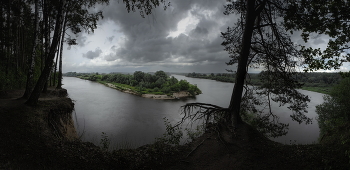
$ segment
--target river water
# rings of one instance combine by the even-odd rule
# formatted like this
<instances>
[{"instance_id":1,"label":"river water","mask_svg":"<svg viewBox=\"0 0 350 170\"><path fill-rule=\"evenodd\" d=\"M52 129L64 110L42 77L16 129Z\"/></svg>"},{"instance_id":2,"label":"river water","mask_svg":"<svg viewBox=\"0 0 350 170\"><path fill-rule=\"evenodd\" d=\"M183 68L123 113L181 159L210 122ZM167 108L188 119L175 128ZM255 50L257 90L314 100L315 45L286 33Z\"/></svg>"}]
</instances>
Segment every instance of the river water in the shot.
<instances>
[{"instance_id":1,"label":"river water","mask_svg":"<svg viewBox=\"0 0 350 170\"><path fill-rule=\"evenodd\" d=\"M192 84L196 84L202 90L203 94L197 95L196 98L192 98L177 100L157 100L145 98L121 92L98 83L71 77L63 77L63 88L67 89L70 98L75 101L75 125L77 130L83 141L88 141L100 145L102 132L106 133L111 141L111 146L116 148L121 147L137 147L146 144L152 143L156 137L161 137L165 131L165 127L163 118L166 117L171 123L175 123L182 119L180 107L187 103L192 102L200 102L213 104L224 107L228 106L232 92L233 84L204 79L189 78L184 76L174 75L179 80L184 79ZM272 140L285 144L306 144L316 142L319 135L319 129L316 120L315 106L323 102L323 94L301 90L302 93L309 95L311 99L308 110L307 116L314 119L312 124L306 125L291 121L289 116L291 112L285 107L280 107L275 103L271 104L273 109L278 115L281 122L290 124L288 135L277 138L272 138Z\"/></svg>"}]
</instances>

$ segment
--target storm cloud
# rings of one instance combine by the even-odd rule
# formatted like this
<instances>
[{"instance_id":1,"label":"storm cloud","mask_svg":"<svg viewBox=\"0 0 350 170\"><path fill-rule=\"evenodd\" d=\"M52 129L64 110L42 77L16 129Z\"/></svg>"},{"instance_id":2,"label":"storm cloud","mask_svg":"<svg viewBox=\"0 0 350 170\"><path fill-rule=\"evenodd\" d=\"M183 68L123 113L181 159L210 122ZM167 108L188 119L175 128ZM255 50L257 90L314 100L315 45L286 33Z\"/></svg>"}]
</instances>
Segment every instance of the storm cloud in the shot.
<instances>
[{"instance_id":1,"label":"storm cloud","mask_svg":"<svg viewBox=\"0 0 350 170\"><path fill-rule=\"evenodd\" d=\"M99 48L96 48L95 51L89 51L85 54L83 54L83 57L90 59L93 59L99 57L102 52L103 51Z\"/></svg>"},{"instance_id":2,"label":"storm cloud","mask_svg":"<svg viewBox=\"0 0 350 170\"><path fill-rule=\"evenodd\" d=\"M160 7L154 9L151 15L141 18L139 11L128 13L122 1L111 1L108 6L96 6L95 10L101 10L104 16L103 20L99 21L99 25L94 34L88 35L87 34L79 35L77 39L79 45L87 49L83 54L83 58L92 59L87 62L70 64L75 66L78 65L88 68L94 68L109 72L129 70L135 69L145 71L154 71L162 69L172 72L191 72L195 71L210 72L224 72L228 69L234 69L234 67L225 64L230 59L228 54L221 45L222 41L221 32L225 32L228 27L234 26L237 21L238 16L232 14L228 16L223 14L226 0L184 0L180 1L171 1L171 6L165 10ZM290 35L295 42L301 42L300 35ZM323 43L323 38L313 42L316 44Z\"/></svg>"},{"instance_id":3,"label":"storm cloud","mask_svg":"<svg viewBox=\"0 0 350 170\"><path fill-rule=\"evenodd\" d=\"M223 5L226 0L216 1L208 1L171 1L171 7L165 11L161 8L155 9L151 15L142 18L138 12L131 13L127 13L123 4L114 1L108 6L104 8L103 12L105 19L114 21L122 29L120 30L125 36L126 42L117 48L111 49L110 53L104 57L108 62L116 59L120 59L127 62L138 63L158 63L160 62L186 64L205 63L211 63L224 62L228 60L227 55L222 49L220 34L223 22L230 18L223 16ZM186 27L181 33L175 36L169 36L172 32L176 32L180 26L179 23L187 21Z\"/></svg>"}]
</instances>

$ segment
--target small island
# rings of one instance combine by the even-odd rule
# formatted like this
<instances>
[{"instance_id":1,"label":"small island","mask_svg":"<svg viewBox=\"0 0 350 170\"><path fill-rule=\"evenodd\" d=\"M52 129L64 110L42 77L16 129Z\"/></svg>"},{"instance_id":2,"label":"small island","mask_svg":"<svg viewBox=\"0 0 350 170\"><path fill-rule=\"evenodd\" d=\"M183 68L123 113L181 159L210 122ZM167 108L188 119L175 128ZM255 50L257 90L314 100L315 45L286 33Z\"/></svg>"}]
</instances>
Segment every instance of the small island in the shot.
<instances>
[{"instance_id":1,"label":"small island","mask_svg":"<svg viewBox=\"0 0 350 170\"><path fill-rule=\"evenodd\" d=\"M94 81L98 82L112 88L128 93L136 95L147 98L158 99L177 99L189 97L193 97L197 95L202 93L200 89L195 85L190 84L187 80L177 80L174 76L170 76L163 71L158 71L153 74L149 73L145 73L141 71L136 71L132 74L112 73L108 74L88 73L83 73L69 72L64 74L64 76L72 77L76 77L87 80Z\"/></svg>"}]
</instances>

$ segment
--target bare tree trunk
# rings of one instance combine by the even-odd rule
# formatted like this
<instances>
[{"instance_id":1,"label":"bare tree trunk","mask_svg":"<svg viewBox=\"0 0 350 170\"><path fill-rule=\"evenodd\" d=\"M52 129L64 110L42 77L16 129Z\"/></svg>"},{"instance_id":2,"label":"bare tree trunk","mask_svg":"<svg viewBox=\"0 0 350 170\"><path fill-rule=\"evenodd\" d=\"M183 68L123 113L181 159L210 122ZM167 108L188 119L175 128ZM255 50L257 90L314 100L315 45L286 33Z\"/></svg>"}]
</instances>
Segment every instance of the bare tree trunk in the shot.
<instances>
[{"instance_id":1,"label":"bare tree trunk","mask_svg":"<svg viewBox=\"0 0 350 170\"><path fill-rule=\"evenodd\" d=\"M54 74L53 81L54 87L56 84L55 85L56 82L56 77L57 67L59 55L59 53L57 53L56 56L56 60L54 70ZM59 46L58 48L60 48Z\"/></svg>"},{"instance_id":2,"label":"bare tree trunk","mask_svg":"<svg viewBox=\"0 0 350 170\"><path fill-rule=\"evenodd\" d=\"M23 98L25 98L27 99L31 93L34 85L34 75L35 63L36 49L38 42L38 37L39 19L38 9L39 10L38 0L35 0L35 28L33 37L34 41L33 42L33 48L31 56L29 59L29 70L27 76L27 81L25 93L24 92Z\"/></svg>"},{"instance_id":3,"label":"bare tree trunk","mask_svg":"<svg viewBox=\"0 0 350 170\"><path fill-rule=\"evenodd\" d=\"M259 6L259 9L255 9L255 0L247 0L247 10L245 22L244 31L242 39L242 46L238 63L238 66L235 81L233 92L232 94L229 108L231 113L226 119L228 121L232 121L233 128L234 127L236 127L240 122L241 124L242 120L240 114L240 106L243 92L245 77L246 79L248 60L250 53L251 44L251 40L254 28L254 25L256 17L261 11L266 2L266 0Z\"/></svg>"},{"instance_id":4,"label":"bare tree trunk","mask_svg":"<svg viewBox=\"0 0 350 170\"><path fill-rule=\"evenodd\" d=\"M56 22L54 34L49 53L47 57L47 60L43 71L39 78L39 79L34 89L26 103L30 105L36 105L40 96L41 91L43 90L44 86L48 79L50 72L51 71L53 66L53 62L58 44L59 43L59 39L61 35L62 26L63 12L66 2L66 0L62 0L58 9L58 12L56 18Z\"/></svg>"}]
</instances>

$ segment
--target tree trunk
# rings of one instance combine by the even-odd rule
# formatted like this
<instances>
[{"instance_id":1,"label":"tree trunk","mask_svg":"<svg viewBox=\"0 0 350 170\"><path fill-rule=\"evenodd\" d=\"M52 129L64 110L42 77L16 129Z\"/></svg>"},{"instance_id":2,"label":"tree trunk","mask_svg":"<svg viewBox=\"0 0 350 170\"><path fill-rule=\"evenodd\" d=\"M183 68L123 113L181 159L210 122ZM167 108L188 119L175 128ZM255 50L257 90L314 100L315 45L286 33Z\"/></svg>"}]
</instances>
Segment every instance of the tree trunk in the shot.
<instances>
[{"instance_id":1,"label":"tree trunk","mask_svg":"<svg viewBox=\"0 0 350 170\"><path fill-rule=\"evenodd\" d=\"M241 116L240 113L240 106L243 92L245 77L246 79L247 69L248 59L250 54L251 42L252 35L253 33L255 20L256 16L260 13L261 9L260 11L256 11L255 6L255 0L247 0L247 9L245 22L244 31L242 39L242 46L238 63L238 66L235 81L233 92L231 98L229 109L230 109L230 113L226 119L227 121L232 123L233 127L235 127L242 122ZM264 6L266 1L265 1L260 5Z\"/></svg>"},{"instance_id":2,"label":"tree trunk","mask_svg":"<svg viewBox=\"0 0 350 170\"><path fill-rule=\"evenodd\" d=\"M67 11L65 14L63 27L61 40L60 49L59 67L58 78L58 83L56 88L59 89L63 88L62 87L62 61L63 45L64 45L63 42L64 42L65 32L67 20L65 17L67 16Z\"/></svg>"},{"instance_id":3,"label":"tree trunk","mask_svg":"<svg viewBox=\"0 0 350 170\"><path fill-rule=\"evenodd\" d=\"M51 24L50 15L51 14L50 10L52 10L52 8L49 0L45 0L45 4L44 2L45 7L45 11L46 15L44 15L45 29L46 27L45 38L45 55L42 61L42 65L45 67L46 64L48 64L48 60L50 45L50 32L51 32L50 28ZM47 81L50 79L48 78L49 79L45 82L44 87L42 90L45 94L46 93L48 85ZM50 72L49 75L50 77ZM43 72L43 69L42 70ZM51 70L50 71L51 73Z\"/></svg>"},{"instance_id":4,"label":"tree trunk","mask_svg":"<svg viewBox=\"0 0 350 170\"><path fill-rule=\"evenodd\" d=\"M56 77L57 67L59 55L59 53L57 53L56 56L56 60L54 68L54 76L53 74L54 78L53 76L53 83L55 87L56 83L55 85L56 79ZM57 50L59 51L60 46L59 45Z\"/></svg>"},{"instance_id":5,"label":"tree trunk","mask_svg":"<svg viewBox=\"0 0 350 170\"><path fill-rule=\"evenodd\" d=\"M10 18L11 14L11 1L8 1L7 12L7 31L6 29L7 33L7 38L6 38L8 45L7 43L6 50L6 70L5 72L6 76L10 76L7 74L9 74L9 70L10 66L9 68L10 63L11 51L10 52L12 43L11 32L11 16Z\"/></svg>"},{"instance_id":6,"label":"tree trunk","mask_svg":"<svg viewBox=\"0 0 350 170\"><path fill-rule=\"evenodd\" d=\"M27 76L27 80L25 94L24 92L23 98L25 98L27 99L31 93L34 85L34 75L35 63L36 49L38 42L38 37L39 19L39 15L38 13L39 9L38 0L35 0L35 26L33 38L33 47L31 56L29 59L29 68Z\"/></svg>"},{"instance_id":7,"label":"tree trunk","mask_svg":"<svg viewBox=\"0 0 350 170\"><path fill-rule=\"evenodd\" d=\"M61 0L59 8L58 6L58 12L56 18L56 22L53 39L51 45L49 53L47 57L46 63L44 68L34 89L26 103L30 105L36 105L40 96L41 91L43 90L44 86L48 79L51 69L52 71L53 62L58 44L59 43L59 39L61 35L62 25L63 12L66 2L65 0Z\"/></svg>"}]
</instances>

